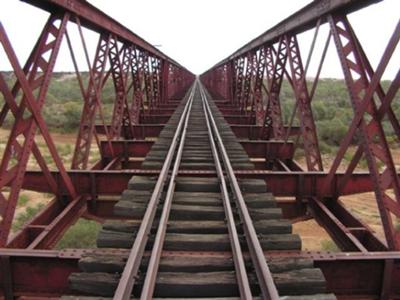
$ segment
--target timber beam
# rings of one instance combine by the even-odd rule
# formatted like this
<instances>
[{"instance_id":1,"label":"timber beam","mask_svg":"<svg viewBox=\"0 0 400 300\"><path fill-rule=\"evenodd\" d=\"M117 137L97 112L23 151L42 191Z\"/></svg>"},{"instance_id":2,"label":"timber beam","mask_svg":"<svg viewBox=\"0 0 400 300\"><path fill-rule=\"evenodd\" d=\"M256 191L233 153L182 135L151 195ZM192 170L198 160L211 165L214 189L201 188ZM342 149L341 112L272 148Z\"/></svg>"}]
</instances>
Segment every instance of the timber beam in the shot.
<instances>
[{"instance_id":1,"label":"timber beam","mask_svg":"<svg viewBox=\"0 0 400 300\"><path fill-rule=\"evenodd\" d=\"M294 150L294 146L292 142L272 141L250 140L239 140L240 143L251 159L252 158L261 158L270 160L274 159L289 160L293 158ZM101 153L103 158L111 158L115 156L132 157L145 157L150 150L154 142L146 140L124 140L122 141L101 142ZM111 144L112 150L110 147Z\"/></svg>"},{"instance_id":2,"label":"timber beam","mask_svg":"<svg viewBox=\"0 0 400 300\"><path fill-rule=\"evenodd\" d=\"M7 245L7 248L48 249L52 249L61 238L63 233L79 218L83 217L94 220L101 223L106 220L115 219L125 219L121 217L113 214L113 207L118 201L118 197L108 196L98 196L93 189L91 196L78 198L67 205L61 206L59 201L55 199L13 236ZM372 251L386 251L387 247L378 239L374 235L374 231L356 217L339 202L333 201L327 201L324 203L312 198L300 199L289 199L277 199L278 207L282 209L283 217L294 222L306 219L310 217L307 213L307 206L311 208L315 218L329 233L343 251L359 251L363 252Z\"/></svg>"},{"instance_id":3,"label":"timber beam","mask_svg":"<svg viewBox=\"0 0 400 300\"><path fill-rule=\"evenodd\" d=\"M262 128L264 127L259 125L239 124L231 124L231 128L237 138L242 139L249 139L253 140L257 139L266 140L270 135L269 128ZM147 137L158 137L164 127L165 124L162 123L158 124L142 124L132 125L133 134L136 139L143 139ZM110 126L96 125L95 128L97 134L105 134L105 126L109 132ZM292 126L290 131L290 135L295 136L300 135L300 127L296 126ZM283 126L286 132L289 128L288 126ZM124 128L123 126L122 132L124 132Z\"/></svg>"},{"instance_id":4,"label":"timber beam","mask_svg":"<svg viewBox=\"0 0 400 300\"><path fill-rule=\"evenodd\" d=\"M339 253L323 252L293 252L266 252L265 255L269 257L302 258L310 258L314 260L315 266L321 269L327 281L327 289L331 292L342 297L358 295L370 298L375 298L379 296L383 288L383 276L386 266L390 263L394 264L391 274L389 285L389 293L393 299L400 297L400 252L378 252L365 254L360 252L352 253L343 252ZM59 251L55 250L36 250L0 249L1 264L6 258L8 262L7 267L9 272L0 274L0 284L5 285L6 275L10 275L9 289L14 296L29 296L44 299L74 293L69 288L68 278L71 273L79 272L78 263L83 254L97 250L91 249L68 249ZM4 290L0 290L0 296L4 296ZM230 255L225 252L218 255Z\"/></svg>"}]
</instances>

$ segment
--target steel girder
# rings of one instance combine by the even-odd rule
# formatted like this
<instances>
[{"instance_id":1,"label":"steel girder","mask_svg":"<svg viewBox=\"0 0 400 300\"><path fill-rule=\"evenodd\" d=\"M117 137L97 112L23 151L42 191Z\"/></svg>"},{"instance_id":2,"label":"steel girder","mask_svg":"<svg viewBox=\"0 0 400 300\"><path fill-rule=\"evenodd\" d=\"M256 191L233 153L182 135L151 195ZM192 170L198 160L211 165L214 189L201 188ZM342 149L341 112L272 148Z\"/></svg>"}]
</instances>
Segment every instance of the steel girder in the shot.
<instances>
[{"instance_id":1,"label":"steel girder","mask_svg":"<svg viewBox=\"0 0 400 300\"><path fill-rule=\"evenodd\" d=\"M160 95L161 75L161 62L158 58L152 57L151 62L152 86L153 96L153 100L156 108L160 103Z\"/></svg>"},{"instance_id":2,"label":"steel girder","mask_svg":"<svg viewBox=\"0 0 400 300\"><path fill-rule=\"evenodd\" d=\"M251 96L251 85L252 79L254 76L254 71L256 60L255 62L256 57L255 53L248 53L248 54L246 58L246 65L244 73L243 89L241 97L240 96L241 103L239 108L241 113L246 115L249 114L248 106L249 104L249 100Z\"/></svg>"},{"instance_id":3,"label":"steel girder","mask_svg":"<svg viewBox=\"0 0 400 300\"><path fill-rule=\"evenodd\" d=\"M133 124L139 124L139 117L141 106L143 104L142 73L140 60L138 52L134 47L131 51L131 65L132 85L133 91L131 107L130 108L132 119Z\"/></svg>"},{"instance_id":4,"label":"steel girder","mask_svg":"<svg viewBox=\"0 0 400 300\"><path fill-rule=\"evenodd\" d=\"M0 283L5 289L0 292L0 296L7 296L6 291L10 297L16 296L33 295L41 299L54 299L66 294L72 294L67 280L70 274L79 270L78 263L83 254L97 251L92 249L40 250L25 251L4 249L0 251L0 275ZM388 266L392 264L398 265L400 260L398 252L378 252L373 255L358 253L306 252L271 252L264 253L267 257L306 258L314 260L316 266L321 269L327 281L327 289L343 298L356 295L369 298L378 298L387 283L390 287L388 291L395 297L399 296L400 273L398 268L394 270L392 275L386 282L382 279ZM116 254L126 255L127 251L115 250ZM220 253L220 255L229 255L229 253ZM193 256L188 253L180 255ZM37 274L33 278L32 274Z\"/></svg>"},{"instance_id":5,"label":"steel girder","mask_svg":"<svg viewBox=\"0 0 400 300\"><path fill-rule=\"evenodd\" d=\"M266 66L266 49L262 46L258 54L258 60L255 67L256 69L256 73L254 83L254 90L253 97L252 106L255 111L256 121L256 125L262 125L265 118L265 106L263 98L263 90L262 88L264 83L263 82L264 74Z\"/></svg>"},{"instance_id":6,"label":"steel girder","mask_svg":"<svg viewBox=\"0 0 400 300\"><path fill-rule=\"evenodd\" d=\"M266 180L270 187L270 191L278 197L293 197L300 196L304 198L313 197L331 197L335 194L340 182L345 176L343 172L335 174L333 181L329 190L325 190L324 183L329 174L322 172L304 172L300 170L296 171L295 166L291 166L288 162L290 173L287 169L279 171L263 170L238 170L234 173L240 178L253 178ZM131 177L136 175L141 176L157 176L159 170L130 169L117 169L107 170L98 169L88 170L72 170L68 172L77 191L83 195L89 195L91 192L91 180L95 179L97 195L118 195L122 193ZM349 179L346 188L341 191L341 195L351 195L359 193L372 192L374 188L373 183L367 172L357 172ZM23 183L23 188L39 192L48 193L52 191L44 180L45 176L39 171L27 171L25 179ZM216 175L214 171L183 170L180 174L188 176L208 176L215 177ZM152 145L144 144L135 147L133 152L130 148L131 153L138 153L139 157L148 152ZM277 160L281 156L285 157L283 150L278 150L274 155ZM65 186L61 182L57 185L61 190L65 190ZM50 173L55 177L59 176L59 172L53 171ZM266 149L265 144L259 150ZM122 143L119 148L123 147Z\"/></svg>"},{"instance_id":7,"label":"steel girder","mask_svg":"<svg viewBox=\"0 0 400 300\"><path fill-rule=\"evenodd\" d=\"M15 211L18 198L31 152L33 147L37 149L34 145L34 139L38 127L42 133L53 159L61 173L62 179L67 185L67 195L75 199L76 194L59 156L40 112L43 107L52 73L69 17L68 13L61 17L53 16L49 18L34 50L32 65L27 75L22 70L5 32L1 25L0 32L1 43L15 72L22 96L22 100L17 105L16 95L9 91L2 78L2 90L9 107L14 111L15 119L0 166L0 210L2 218L0 225L0 246L4 246L7 241ZM50 185L54 187L55 183L40 155L36 155ZM10 190L8 195L4 195L4 187L10 184Z\"/></svg>"},{"instance_id":8,"label":"steel girder","mask_svg":"<svg viewBox=\"0 0 400 300\"><path fill-rule=\"evenodd\" d=\"M235 65L236 74L235 85L234 100L234 104L238 106L240 112L242 110L242 106L243 88L244 75L245 65L245 57L240 57L242 58L239 58Z\"/></svg>"},{"instance_id":9,"label":"steel girder","mask_svg":"<svg viewBox=\"0 0 400 300\"><path fill-rule=\"evenodd\" d=\"M400 250L400 234L395 230L392 214L400 218L400 182L383 128L382 121L384 115L390 112L390 103L393 99L400 86L400 72L391 84L386 95L379 86L381 78L400 38L400 23L399 21L375 73L368 72L368 68L364 64L366 60L350 24L345 16L339 15L333 15L328 18L344 74L350 98L354 111L354 117L349 130L341 145L330 172L331 174L336 170L346 151L356 131L360 133L362 142L355 154L346 172L347 176L351 175L364 153L371 176L374 182L376 198L388 246L392 250ZM392 122L395 130L398 123L395 116ZM346 186L346 176L341 184L341 186ZM393 189L393 197L388 193L388 189ZM381 102L379 106L373 97L378 98Z\"/></svg>"},{"instance_id":10,"label":"steel girder","mask_svg":"<svg viewBox=\"0 0 400 300\"><path fill-rule=\"evenodd\" d=\"M153 108L155 100L152 88L152 78L149 59L150 60L149 56L147 52L141 52L141 56L140 56L142 68L144 68L142 70L144 78L144 82L146 99L144 110L145 113L149 114Z\"/></svg>"},{"instance_id":11,"label":"steel girder","mask_svg":"<svg viewBox=\"0 0 400 300\"><path fill-rule=\"evenodd\" d=\"M123 125L129 128L133 125L133 119L130 112L127 97L127 82L129 73L131 58L131 49L125 46L119 51L118 42L116 38L112 37L110 41L109 57L116 97L114 104L114 108L111 123L111 128L110 135L113 139L121 137L121 129ZM131 132L132 137L133 132Z\"/></svg>"},{"instance_id":12,"label":"steel girder","mask_svg":"<svg viewBox=\"0 0 400 300\"><path fill-rule=\"evenodd\" d=\"M273 137L277 139L282 139L284 134L283 128L283 124L281 108L279 96L283 79L285 67L287 59L287 49L286 40L283 38L281 38L278 44L276 52L273 47L269 47L266 50L266 64L267 68L266 72L268 87L268 110L264 113L266 117L265 122L264 120L263 125L271 126L273 129Z\"/></svg>"}]
</instances>

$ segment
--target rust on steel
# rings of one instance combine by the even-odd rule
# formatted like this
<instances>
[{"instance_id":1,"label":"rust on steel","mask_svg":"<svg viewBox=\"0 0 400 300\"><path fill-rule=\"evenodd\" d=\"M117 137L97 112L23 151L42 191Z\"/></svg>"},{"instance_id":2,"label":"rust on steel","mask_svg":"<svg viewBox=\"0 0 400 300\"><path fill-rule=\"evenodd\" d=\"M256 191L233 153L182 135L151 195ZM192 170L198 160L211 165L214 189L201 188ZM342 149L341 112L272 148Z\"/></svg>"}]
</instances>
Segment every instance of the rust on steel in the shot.
<instances>
[{"instance_id":1,"label":"rust on steel","mask_svg":"<svg viewBox=\"0 0 400 300\"><path fill-rule=\"evenodd\" d=\"M158 270L168 223L176 183L175 179L177 177L183 153L183 149L186 137L187 128L194 96L195 86L193 86L188 100L188 104L186 112L182 117L184 121L184 125L180 137L178 150L176 154L173 169L169 179L168 187L161 216L159 221L156 235L147 270L145 279L140 298L144 300L152 298L156 282L156 278Z\"/></svg>"},{"instance_id":2,"label":"rust on steel","mask_svg":"<svg viewBox=\"0 0 400 300\"><path fill-rule=\"evenodd\" d=\"M218 177L220 181L220 185L223 205L224 207L226 219L234 263L237 280L241 299L252 299L252 296L243 255L235 222L232 210L231 202L225 177L219 157L217 145L216 144L212 126L203 95L204 95L201 90L202 104L206 122L209 140Z\"/></svg>"},{"instance_id":3,"label":"rust on steel","mask_svg":"<svg viewBox=\"0 0 400 300\"><path fill-rule=\"evenodd\" d=\"M181 65L171 58L166 55L158 49L142 38L128 29L120 23L86 1L72 0L64 1L66 0L20 0L52 13L56 13L60 11L65 12L69 12L80 19L81 24L91 30L101 33L105 30L117 36L119 40L126 42L130 42L160 58L166 60L175 65L183 69ZM70 21L74 21L73 17Z\"/></svg>"},{"instance_id":4,"label":"rust on steel","mask_svg":"<svg viewBox=\"0 0 400 300\"><path fill-rule=\"evenodd\" d=\"M237 204L239 214L242 222L246 240L252 260L257 276L259 285L264 299L274 300L279 299L279 295L270 271L264 256L263 251L247 207L242 194L227 153L221 137L207 101L206 95L203 89L201 89L203 101L207 110L213 130L218 146L229 182Z\"/></svg>"},{"instance_id":5,"label":"rust on steel","mask_svg":"<svg viewBox=\"0 0 400 300\"><path fill-rule=\"evenodd\" d=\"M180 135L183 128L186 114L188 113L190 101L187 101L183 112L181 116L170 147L167 154L165 161L158 178L144 215L129 256L117 288L115 292L114 299L130 299L131 293L135 282L145 248L153 222L163 189L167 179L170 168L178 142L178 138Z\"/></svg>"},{"instance_id":6,"label":"rust on steel","mask_svg":"<svg viewBox=\"0 0 400 300\"><path fill-rule=\"evenodd\" d=\"M287 33L296 34L303 32L315 26L320 18L323 17L321 24L327 21L326 16L339 11L342 14L347 14L363 8L375 3L382 1L383 0L330 0L328 1L313 1L307 5L262 34L249 42L222 61L214 66L213 69L243 55L249 51L257 48L264 44L271 44L277 41L279 37Z\"/></svg>"}]
</instances>

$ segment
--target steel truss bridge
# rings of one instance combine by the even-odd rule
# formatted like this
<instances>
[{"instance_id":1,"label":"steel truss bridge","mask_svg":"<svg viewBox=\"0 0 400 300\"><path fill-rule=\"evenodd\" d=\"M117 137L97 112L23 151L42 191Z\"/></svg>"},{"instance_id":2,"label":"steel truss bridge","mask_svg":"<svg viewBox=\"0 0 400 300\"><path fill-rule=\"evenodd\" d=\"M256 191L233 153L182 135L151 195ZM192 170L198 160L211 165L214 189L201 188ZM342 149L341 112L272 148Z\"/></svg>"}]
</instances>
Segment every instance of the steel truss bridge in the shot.
<instances>
[{"instance_id":1,"label":"steel truss bridge","mask_svg":"<svg viewBox=\"0 0 400 300\"><path fill-rule=\"evenodd\" d=\"M400 25L398 21L375 70L347 16L370 5L381 5L380 0L315 0L248 43L198 77L137 35L86 1L80 0L22 0L47 12L49 16L26 62L21 65L4 27L0 22L1 61L8 61L16 81L9 87L4 73L0 73L0 91L4 101L0 103L0 126L4 126L6 118L13 120L0 165L0 297L7 299L75 299L87 296L129 299L132 293L139 298L180 298L279 299L400 299L400 233L395 223L400 219L400 176L383 125L385 120L400 143L399 117L394 114L393 104L400 85L399 68L387 89L382 87L382 76L391 64L400 36ZM337 52L353 113L351 123L330 166L323 165L312 104L326 55L330 48ZM43 116L49 88L61 47L68 48L82 96L82 111L71 166L65 166ZM314 218L329 234L341 252L302 251L300 238L292 232L291 223ZM81 217L103 223L95 249L53 249L66 231ZM341 196L374 192L385 239L379 239L372 228L345 206ZM11 232L21 189L51 194L55 198L16 233ZM280 97L284 81L293 93L294 108L289 123L283 120ZM107 121L102 100L103 87L111 81L115 92L111 119ZM98 43L91 61L84 29L97 33ZM77 48L82 49L89 69L87 81L78 66ZM301 33L312 31L314 37L306 53L301 53ZM354 135L359 137L350 161L344 169L340 167L353 142ZM50 167L38 145L40 135L56 168ZM306 78L310 63L317 63L316 75L311 82ZM296 151L304 153L304 167L293 158ZM369 171L359 172L357 167L363 158ZM73 30L78 33L80 43L73 43L70 35ZM100 159L92 164L93 148L100 152ZM323 43L321 55L315 55L314 50L318 43ZM27 166L32 160L38 167L32 170ZM322 28L327 28L328 35L321 38Z\"/></svg>"}]
</instances>

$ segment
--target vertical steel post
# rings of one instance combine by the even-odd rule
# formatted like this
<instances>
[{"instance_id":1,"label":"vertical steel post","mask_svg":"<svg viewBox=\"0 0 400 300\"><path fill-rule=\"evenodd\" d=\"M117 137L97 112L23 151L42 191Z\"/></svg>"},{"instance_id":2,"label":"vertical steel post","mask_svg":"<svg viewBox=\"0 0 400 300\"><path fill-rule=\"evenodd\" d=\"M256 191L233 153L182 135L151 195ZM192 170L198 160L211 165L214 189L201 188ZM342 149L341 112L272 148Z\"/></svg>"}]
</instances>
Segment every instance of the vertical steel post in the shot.
<instances>
[{"instance_id":1,"label":"vertical steel post","mask_svg":"<svg viewBox=\"0 0 400 300\"><path fill-rule=\"evenodd\" d=\"M246 58L242 57L237 60L236 74L236 78L235 83L236 84L235 89L235 104L242 112L242 107L243 89L244 71L245 59Z\"/></svg>"},{"instance_id":2,"label":"vertical steel post","mask_svg":"<svg viewBox=\"0 0 400 300\"><path fill-rule=\"evenodd\" d=\"M171 64L168 62L164 60L162 60L161 63L161 80L160 84L161 88L161 93L160 100L161 98L161 103L167 103L168 101L169 86L170 66Z\"/></svg>"},{"instance_id":3,"label":"vertical steel post","mask_svg":"<svg viewBox=\"0 0 400 300\"><path fill-rule=\"evenodd\" d=\"M251 52L249 52L246 58L247 59L246 64L246 69L244 78L243 89L243 94L241 98L242 102L241 107L241 109L246 116L248 113L248 106L252 91L251 92L252 78L254 73L254 69L255 65L254 66L255 53Z\"/></svg>"},{"instance_id":4,"label":"vertical steel post","mask_svg":"<svg viewBox=\"0 0 400 300\"><path fill-rule=\"evenodd\" d=\"M259 57L256 66L256 75L254 85L254 90L253 103L256 119L256 125L262 125L265 118L266 109L266 105L264 103L262 93L262 87L264 78L264 74L266 66L266 49L262 46L259 50Z\"/></svg>"},{"instance_id":5,"label":"vertical steel post","mask_svg":"<svg viewBox=\"0 0 400 300\"><path fill-rule=\"evenodd\" d=\"M155 57L151 57L151 71L152 87L153 99L153 103L155 107L158 107L160 103L160 99L161 81L161 60Z\"/></svg>"},{"instance_id":6,"label":"vertical steel post","mask_svg":"<svg viewBox=\"0 0 400 300\"><path fill-rule=\"evenodd\" d=\"M296 101L299 109L299 117L301 126L301 130L305 151L304 151L306 159L307 165L309 171L322 171L323 169L322 161L315 124L312 111L310 97L309 95L300 52L296 36L287 36L285 37L288 49L288 55Z\"/></svg>"},{"instance_id":7,"label":"vertical steel post","mask_svg":"<svg viewBox=\"0 0 400 300\"><path fill-rule=\"evenodd\" d=\"M60 169L63 180L67 183L68 192L72 198L76 196L75 191L71 184L63 166L50 137L44 122L41 117L40 112L44 104L56 60L66 28L69 18L69 14L65 14L61 19L55 16L51 16L38 42L38 50L27 78L19 65L10 43L3 28L1 27L0 40L9 58L15 73L23 92L23 96L18 107L18 112L7 143L0 166L0 210L2 218L0 225L0 248L6 245L17 203L18 198L22 185L29 158L34 144L34 140L38 124L42 132L57 167ZM10 191L6 197L3 193L3 189L9 182L11 184Z\"/></svg>"},{"instance_id":8,"label":"vertical steel post","mask_svg":"<svg viewBox=\"0 0 400 300\"><path fill-rule=\"evenodd\" d=\"M287 45L285 40L282 36L278 43L278 48L276 52L276 56L274 61L272 45L266 49L266 62L267 68L268 90L268 113L266 116L271 119L273 134L274 138L279 139L283 139L284 131L281 108L279 96L281 89L287 58ZM267 123L265 121L263 125Z\"/></svg>"},{"instance_id":9,"label":"vertical steel post","mask_svg":"<svg viewBox=\"0 0 400 300\"><path fill-rule=\"evenodd\" d=\"M141 58L141 55L136 47L133 47L132 52L131 70L133 83L133 90L132 101L130 111L131 109L132 120L134 124L139 124L140 116L140 111L143 105L143 88L142 90L143 82L143 62Z\"/></svg>"},{"instance_id":10,"label":"vertical steel post","mask_svg":"<svg viewBox=\"0 0 400 300\"><path fill-rule=\"evenodd\" d=\"M149 62L150 57L146 51L142 51L140 52L141 58L141 63L144 80L146 97L146 108L147 112L151 113L154 103L152 83L152 79L150 67Z\"/></svg>"},{"instance_id":11,"label":"vertical steel post","mask_svg":"<svg viewBox=\"0 0 400 300\"><path fill-rule=\"evenodd\" d=\"M110 47L108 53L115 92L116 97L114 103L113 115L111 120L110 137L113 139L118 139L121 135L122 126L130 128L131 134L133 136L132 126L131 128L132 123L128 107L127 106L127 77L129 70L130 50L125 44L120 51L118 44L118 40L114 35L110 40ZM122 53L122 62L120 57Z\"/></svg>"},{"instance_id":12,"label":"vertical steel post","mask_svg":"<svg viewBox=\"0 0 400 300\"><path fill-rule=\"evenodd\" d=\"M389 250L400 250L400 236L395 230L393 222L392 214L400 218L400 184L396 169L388 145L383 128L378 108L373 96L376 92L382 75L391 55L385 54L376 72L370 81L368 78L367 72L363 61L352 28L346 17L342 16L329 16L329 22L344 74L354 112L358 122L353 122L350 130L358 129L360 133L363 143L363 148L371 176L374 183L375 189L374 189ZM392 54L400 38L400 27L398 23L395 32L386 50ZM394 199L387 193L390 188L394 190ZM341 147L338 155L343 153L346 149ZM396 82L397 87L393 90L399 89L399 82ZM382 106L386 105L384 100ZM379 167L380 163L384 167ZM381 168L384 172L379 172Z\"/></svg>"},{"instance_id":13,"label":"vertical steel post","mask_svg":"<svg viewBox=\"0 0 400 300\"><path fill-rule=\"evenodd\" d=\"M87 91L85 96L80 125L72 162L72 169L87 169L90 151L94 129L96 113L98 105L101 101L101 89L103 85L103 81L108 55L110 44L110 34L102 34L99 39L99 40L89 80Z\"/></svg>"}]
</instances>

